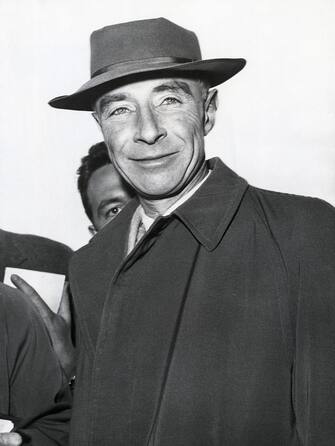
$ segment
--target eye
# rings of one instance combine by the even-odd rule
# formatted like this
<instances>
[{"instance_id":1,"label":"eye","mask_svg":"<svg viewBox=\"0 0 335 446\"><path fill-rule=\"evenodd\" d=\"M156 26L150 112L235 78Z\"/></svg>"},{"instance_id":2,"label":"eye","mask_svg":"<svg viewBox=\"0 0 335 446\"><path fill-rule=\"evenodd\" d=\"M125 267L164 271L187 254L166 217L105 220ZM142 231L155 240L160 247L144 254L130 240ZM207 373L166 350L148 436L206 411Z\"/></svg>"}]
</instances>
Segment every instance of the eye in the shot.
<instances>
[{"instance_id":1,"label":"eye","mask_svg":"<svg viewBox=\"0 0 335 446\"><path fill-rule=\"evenodd\" d=\"M105 218L107 219L111 219L113 218L121 211L122 207L120 206L115 206L111 208L105 213Z\"/></svg>"},{"instance_id":2,"label":"eye","mask_svg":"<svg viewBox=\"0 0 335 446\"><path fill-rule=\"evenodd\" d=\"M162 102L163 105L168 105L172 104L171 105L180 103L182 102L178 99L174 97L166 97Z\"/></svg>"},{"instance_id":3,"label":"eye","mask_svg":"<svg viewBox=\"0 0 335 446\"><path fill-rule=\"evenodd\" d=\"M109 113L109 116L115 116L127 113L128 111L129 113L129 109L126 107L119 107L113 110Z\"/></svg>"}]
</instances>

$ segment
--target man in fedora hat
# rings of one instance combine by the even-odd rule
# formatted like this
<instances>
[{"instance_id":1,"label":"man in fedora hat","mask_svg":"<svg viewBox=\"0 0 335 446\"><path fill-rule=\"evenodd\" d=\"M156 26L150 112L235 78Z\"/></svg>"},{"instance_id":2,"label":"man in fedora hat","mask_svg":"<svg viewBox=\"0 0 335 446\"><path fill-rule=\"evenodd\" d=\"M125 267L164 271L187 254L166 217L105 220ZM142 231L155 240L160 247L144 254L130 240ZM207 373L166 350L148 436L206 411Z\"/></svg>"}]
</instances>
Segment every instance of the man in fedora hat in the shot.
<instances>
[{"instance_id":1,"label":"man in fedora hat","mask_svg":"<svg viewBox=\"0 0 335 446\"><path fill-rule=\"evenodd\" d=\"M291 445L331 445L335 436L335 284L335 215L333 207L319 200L260 190L251 186L216 158L205 161L204 138L214 126L217 103L215 86L229 79L245 66L244 59L222 59L202 60L198 42L194 33L162 18L113 25L94 32L91 37L91 79L73 94L52 99L52 107L77 110L91 110L100 126L112 160L120 174L137 192L140 204L134 199L83 248L74 256L69 270L77 320L78 356L71 438L72 445L246 446Z\"/></svg>"}]
</instances>

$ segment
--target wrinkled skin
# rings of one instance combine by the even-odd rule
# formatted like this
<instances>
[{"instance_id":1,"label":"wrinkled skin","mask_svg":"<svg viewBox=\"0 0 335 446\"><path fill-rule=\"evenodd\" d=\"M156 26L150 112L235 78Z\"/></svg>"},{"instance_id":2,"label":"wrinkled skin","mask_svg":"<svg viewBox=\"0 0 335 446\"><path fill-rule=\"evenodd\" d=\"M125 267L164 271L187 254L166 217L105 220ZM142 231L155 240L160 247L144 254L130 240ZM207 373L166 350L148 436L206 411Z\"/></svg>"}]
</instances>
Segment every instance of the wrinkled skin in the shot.
<instances>
[{"instance_id":1,"label":"wrinkled skin","mask_svg":"<svg viewBox=\"0 0 335 446\"><path fill-rule=\"evenodd\" d=\"M214 126L216 106L216 90L209 91L205 99L200 81L186 79L150 79L125 85L107 93L97 101L95 116L101 128L113 162L120 173L134 188L142 199L155 200L177 197L187 192L205 176L206 172L204 144L204 138Z\"/></svg>"}]
</instances>

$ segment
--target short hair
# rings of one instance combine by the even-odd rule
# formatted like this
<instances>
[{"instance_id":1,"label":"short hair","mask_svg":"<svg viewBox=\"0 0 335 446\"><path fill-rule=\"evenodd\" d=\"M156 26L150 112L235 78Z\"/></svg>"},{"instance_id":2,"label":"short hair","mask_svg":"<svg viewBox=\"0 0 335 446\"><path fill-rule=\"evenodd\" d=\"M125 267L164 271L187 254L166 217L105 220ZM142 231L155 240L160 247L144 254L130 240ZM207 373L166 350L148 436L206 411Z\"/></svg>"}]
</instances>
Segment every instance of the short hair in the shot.
<instances>
[{"instance_id":1,"label":"short hair","mask_svg":"<svg viewBox=\"0 0 335 446\"><path fill-rule=\"evenodd\" d=\"M201 79L197 79L197 80L200 85L201 94L204 101L205 100L207 99L207 97L210 87L209 82L207 80L203 79L199 78Z\"/></svg>"},{"instance_id":2,"label":"short hair","mask_svg":"<svg viewBox=\"0 0 335 446\"><path fill-rule=\"evenodd\" d=\"M88 186L89 181L93 173L100 168L111 163L109 156L107 147L105 142L100 142L90 147L88 154L81 159L81 164L77 170L78 179L77 180L77 185L86 214L91 221L92 221L93 216L90 202L89 201L87 192Z\"/></svg>"}]
</instances>

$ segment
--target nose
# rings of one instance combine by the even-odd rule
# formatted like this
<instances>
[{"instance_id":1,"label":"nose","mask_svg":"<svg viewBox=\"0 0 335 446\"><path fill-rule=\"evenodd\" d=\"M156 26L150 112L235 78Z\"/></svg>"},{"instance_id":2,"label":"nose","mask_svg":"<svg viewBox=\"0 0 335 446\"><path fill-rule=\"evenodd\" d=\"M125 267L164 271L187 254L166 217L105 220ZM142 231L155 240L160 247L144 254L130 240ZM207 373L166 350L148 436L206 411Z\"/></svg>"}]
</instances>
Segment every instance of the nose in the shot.
<instances>
[{"instance_id":1,"label":"nose","mask_svg":"<svg viewBox=\"0 0 335 446\"><path fill-rule=\"evenodd\" d=\"M166 131L159 120L154 111L148 107L141 111L138 120L136 132L134 138L136 142L143 142L147 144L152 145L160 139L166 136Z\"/></svg>"}]
</instances>

